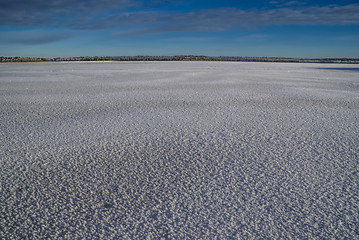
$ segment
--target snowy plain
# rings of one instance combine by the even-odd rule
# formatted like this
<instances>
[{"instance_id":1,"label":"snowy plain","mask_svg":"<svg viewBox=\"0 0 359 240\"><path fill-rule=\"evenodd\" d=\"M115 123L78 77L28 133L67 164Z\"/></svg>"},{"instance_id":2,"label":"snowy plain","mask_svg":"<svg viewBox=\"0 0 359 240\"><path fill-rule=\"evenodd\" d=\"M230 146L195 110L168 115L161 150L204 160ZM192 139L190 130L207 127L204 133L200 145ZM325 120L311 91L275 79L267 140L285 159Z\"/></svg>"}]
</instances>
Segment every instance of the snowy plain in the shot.
<instances>
[{"instance_id":1,"label":"snowy plain","mask_svg":"<svg viewBox=\"0 0 359 240\"><path fill-rule=\"evenodd\" d=\"M0 239L235 239L359 239L359 65L272 63L179 62L99 62L65 63L0 63Z\"/></svg>"}]
</instances>

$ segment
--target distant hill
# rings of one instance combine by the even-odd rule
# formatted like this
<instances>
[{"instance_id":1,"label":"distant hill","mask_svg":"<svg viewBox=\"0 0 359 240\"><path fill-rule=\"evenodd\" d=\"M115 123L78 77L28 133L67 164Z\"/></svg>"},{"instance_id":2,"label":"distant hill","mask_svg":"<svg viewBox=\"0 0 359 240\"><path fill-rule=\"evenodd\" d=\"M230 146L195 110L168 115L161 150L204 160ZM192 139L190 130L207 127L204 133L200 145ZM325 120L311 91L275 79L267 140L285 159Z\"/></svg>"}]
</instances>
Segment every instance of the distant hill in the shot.
<instances>
[{"instance_id":1,"label":"distant hill","mask_svg":"<svg viewBox=\"0 0 359 240\"><path fill-rule=\"evenodd\" d=\"M213 61L236 62L281 62L304 63L348 63L359 64L359 58L326 58L314 59L292 58L270 57L231 57L225 56L215 57L203 56L181 55L179 56L109 56L79 57L57 58L48 58L26 57L0 57L0 62L51 62L74 61Z\"/></svg>"}]
</instances>

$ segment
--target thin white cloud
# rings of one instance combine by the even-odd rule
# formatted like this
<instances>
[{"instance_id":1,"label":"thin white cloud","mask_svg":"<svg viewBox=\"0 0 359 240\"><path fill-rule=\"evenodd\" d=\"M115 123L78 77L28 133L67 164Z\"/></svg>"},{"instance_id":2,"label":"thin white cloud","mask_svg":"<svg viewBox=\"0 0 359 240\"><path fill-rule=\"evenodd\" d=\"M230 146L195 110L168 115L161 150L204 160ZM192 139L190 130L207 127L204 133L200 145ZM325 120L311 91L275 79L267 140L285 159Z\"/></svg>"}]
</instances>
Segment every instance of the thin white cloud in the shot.
<instances>
[{"instance_id":1,"label":"thin white cloud","mask_svg":"<svg viewBox=\"0 0 359 240\"><path fill-rule=\"evenodd\" d=\"M272 3L288 5L285 7L279 7L272 9L257 9L245 10L237 8L216 8L184 12L152 11L145 11L140 7L128 0L116 1L112 0L102 1L88 1L90 7L72 0L60 1L55 1L44 6L39 3L44 1L36 0L33 5L38 2L38 7L42 6L46 11L36 8L32 8L28 11L22 8L16 9L13 3L0 10L0 25L5 26L29 27L33 28L42 27L51 27L75 29L99 30L100 29L113 29L128 35L154 34L169 32L217 31L231 31L239 27L254 26L283 25L359 25L359 4L319 6L311 7L291 7L292 5L299 4L298 1L272 1ZM26 1L18 0L13 0L27 7ZM98 6L97 10L93 10L94 6ZM72 7L67 8L65 3ZM85 15L84 10L88 10Z\"/></svg>"},{"instance_id":2,"label":"thin white cloud","mask_svg":"<svg viewBox=\"0 0 359 240\"><path fill-rule=\"evenodd\" d=\"M30 45L37 45L50 43L62 41L67 40L75 36L74 35L74 34L69 31L62 31L50 32L38 30L24 30L26 31L5 32L7 33L1 32L0 33L0 42L2 43L13 44L13 43L17 44Z\"/></svg>"},{"instance_id":3,"label":"thin white cloud","mask_svg":"<svg viewBox=\"0 0 359 240\"><path fill-rule=\"evenodd\" d=\"M209 9L196 12L178 13L159 13L151 18L155 20L147 27L143 26L140 30L128 31L125 32L126 35L136 35L166 32L179 32L210 31L232 31L239 27L261 26L278 25L359 25L359 4L351 4L353 5L341 6L311 7L295 8L284 8L265 10L252 10L248 11L235 8L231 8Z\"/></svg>"},{"instance_id":4,"label":"thin white cloud","mask_svg":"<svg viewBox=\"0 0 359 240\"><path fill-rule=\"evenodd\" d=\"M262 42L266 41L271 38L271 36L267 34L248 34L250 35L246 35L236 38L235 41L244 42Z\"/></svg>"},{"instance_id":5,"label":"thin white cloud","mask_svg":"<svg viewBox=\"0 0 359 240\"><path fill-rule=\"evenodd\" d=\"M178 41L182 42L180 41L189 42L204 42L218 40L214 37L174 37L172 38L167 38L166 40L170 41L174 41L178 42Z\"/></svg>"}]
</instances>

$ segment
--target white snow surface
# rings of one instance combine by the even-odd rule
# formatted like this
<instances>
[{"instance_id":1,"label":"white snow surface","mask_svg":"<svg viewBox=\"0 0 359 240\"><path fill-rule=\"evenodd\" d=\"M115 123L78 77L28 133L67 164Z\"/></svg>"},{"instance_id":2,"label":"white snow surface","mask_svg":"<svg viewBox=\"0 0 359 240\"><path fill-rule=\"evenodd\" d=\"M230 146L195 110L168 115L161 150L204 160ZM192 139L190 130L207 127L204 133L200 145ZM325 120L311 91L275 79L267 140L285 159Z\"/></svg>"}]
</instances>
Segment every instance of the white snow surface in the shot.
<instances>
[{"instance_id":1,"label":"white snow surface","mask_svg":"<svg viewBox=\"0 0 359 240\"><path fill-rule=\"evenodd\" d=\"M0 239L258 239L359 239L359 65L276 63L174 62L123 62L83 63L6 63L0 65Z\"/></svg>"}]
</instances>

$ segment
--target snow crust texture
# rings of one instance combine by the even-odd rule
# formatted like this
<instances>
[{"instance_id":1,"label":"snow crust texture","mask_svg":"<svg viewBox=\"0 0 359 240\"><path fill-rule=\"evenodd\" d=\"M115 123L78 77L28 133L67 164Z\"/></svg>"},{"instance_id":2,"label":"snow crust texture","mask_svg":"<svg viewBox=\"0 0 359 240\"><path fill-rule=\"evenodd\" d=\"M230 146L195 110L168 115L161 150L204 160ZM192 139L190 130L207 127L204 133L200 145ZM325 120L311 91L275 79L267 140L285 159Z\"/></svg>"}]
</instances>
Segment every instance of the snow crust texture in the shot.
<instances>
[{"instance_id":1,"label":"snow crust texture","mask_svg":"<svg viewBox=\"0 0 359 240\"><path fill-rule=\"evenodd\" d=\"M0 64L0 239L359 239L359 67L355 65L315 64L194 62L114 62L110 63L32 63Z\"/></svg>"}]
</instances>

